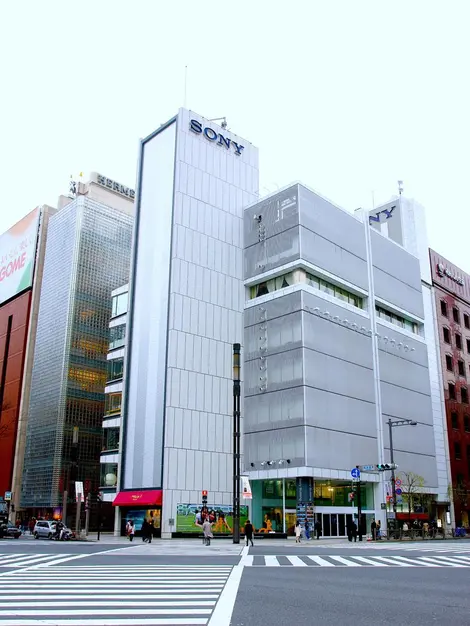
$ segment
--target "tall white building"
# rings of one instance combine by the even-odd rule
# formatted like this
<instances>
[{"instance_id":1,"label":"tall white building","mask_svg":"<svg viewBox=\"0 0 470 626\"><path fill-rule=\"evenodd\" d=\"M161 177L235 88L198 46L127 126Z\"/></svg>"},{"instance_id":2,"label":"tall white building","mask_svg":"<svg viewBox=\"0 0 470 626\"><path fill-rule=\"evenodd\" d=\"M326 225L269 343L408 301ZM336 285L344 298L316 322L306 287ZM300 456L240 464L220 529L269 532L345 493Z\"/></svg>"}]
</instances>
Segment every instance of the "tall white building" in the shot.
<instances>
[{"instance_id":1,"label":"tall white building","mask_svg":"<svg viewBox=\"0 0 470 626\"><path fill-rule=\"evenodd\" d=\"M232 343L242 341L244 294L243 280L243 208L258 198L258 150L243 138L190 111L181 108L176 116L142 141L136 202L136 221L130 286L123 402L123 431L118 495L114 503L127 518L161 506L161 527L162 537L178 530L178 511L190 510L201 502L201 490L207 490L209 504L218 508L231 502L232 459L231 452L232 430Z\"/></svg>"}]
</instances>

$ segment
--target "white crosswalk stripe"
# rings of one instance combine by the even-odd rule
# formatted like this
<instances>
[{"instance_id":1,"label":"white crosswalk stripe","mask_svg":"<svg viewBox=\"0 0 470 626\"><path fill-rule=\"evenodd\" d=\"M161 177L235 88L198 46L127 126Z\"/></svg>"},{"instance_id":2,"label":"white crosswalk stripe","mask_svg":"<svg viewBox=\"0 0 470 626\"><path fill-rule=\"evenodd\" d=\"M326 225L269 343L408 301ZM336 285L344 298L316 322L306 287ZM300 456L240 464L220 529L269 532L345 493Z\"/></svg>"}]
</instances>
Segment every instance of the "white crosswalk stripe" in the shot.
<instances>
[{"instance_id":1,"label":"white crosswalk stripe","mask_svg":"<svg viewBox=\"0 0 470 626\"><path fill-rule=\"evenodd\" d=\"M466 554L470 553L470 541L466 541L461 543L451 543L450 541L438 540L433 541L410 542L401 542L403 543L381 541L375 542L349 543L338 545L315 545L316 548L332 549L337 547L341 549L364 550L381 550L404 551L417 551L439 553L459 553Z\"/></svg>"},{"instance_id":2,"label":"white crosswalk stripe","mask_svg":"<svg viewBox=\"0 0 470 626\"><path fill-rule=\"evenodd\" d=\"M57 559L57 554L53 554L49 553L45 554L26 554L12 553L10 554L0 554L0 567L17 568L27 567L39 564L47 564L49 561L53 561ZM61 552L60 557L66 557L73 556L70 554L62 554Z\"/></svg>"},{"instance_id":3,"label":"white crosswalk stripe","mask_svg":"<svg viewBox=\"0 0 470 626\"><path fill-rule=\"evenodd\" d=\"M470 557L456 556L413 556L406 557L399 555L386 554L388 556L369 555L365 556L349 554L345 555L304 555L300 556L284 555L250 555L241 558L240 565L247 567L270 567L274 566L289 567L303 567L307 566L314 567L470 567Z\"/></svg>"},{"instance_id":4,"label":"white crosswalk stripe","mask_svg":"<svg viewBox=\"0 0 470 626\"><path fill-rule=\"evenodd\" d=\"M220 541L216 539L212 540L210 546L204 546L201 539L194 539L179 540L175 539L170 541L162 540L155 540L148 544L136 539L131 543L124 544L121 549L127 556L147 554L147 555L198 556L218 555L219 556L239 556L245 544L229 544L224 541Z\"/></svg>"},{"instance_id":5,"label":"white crosswalk stripe","mask_svg":"<svg viewBox=\"0 0 470 626\"><path fill-rule=\"evenodd\" d=\"M4 621L10 626L142 626L207 624L232 570L232 566L176 566L172 565L110 566L57 566L8 572L2 576L0 588L0 624Z\"/></svg>"}]
</instances>

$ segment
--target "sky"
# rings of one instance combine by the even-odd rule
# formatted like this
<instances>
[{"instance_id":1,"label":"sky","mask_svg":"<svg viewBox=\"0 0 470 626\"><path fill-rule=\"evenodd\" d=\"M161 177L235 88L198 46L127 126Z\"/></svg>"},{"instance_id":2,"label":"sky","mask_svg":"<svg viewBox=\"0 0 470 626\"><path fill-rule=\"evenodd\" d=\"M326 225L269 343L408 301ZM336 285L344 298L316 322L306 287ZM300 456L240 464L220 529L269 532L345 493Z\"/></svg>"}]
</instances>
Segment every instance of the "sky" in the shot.
<instances>
[{"instance_id":1,"label":"sky","mask_svg":"<svg viewBox=\"0 0 470 626\"><path fill-rule=\"evenodd\" d=\"M132 187L135 183L138 142L185 105L185 69L187 65L186 106L207 118L226 116L230 129L260 148L260 195L299 180L348 210L378 205L397 193L397 180L403 180L405 196L413 197L426 207L429 245L470 274L470 205L468 192L470 129L470 81L469 0L393 0L290 0L211 1L115 0L25 0L1 4L0 52L1 101L0 132L0 234L40 203L55 205L59 194L67 193L70 176L97 171Z\"/></svg>"}]
</instances>

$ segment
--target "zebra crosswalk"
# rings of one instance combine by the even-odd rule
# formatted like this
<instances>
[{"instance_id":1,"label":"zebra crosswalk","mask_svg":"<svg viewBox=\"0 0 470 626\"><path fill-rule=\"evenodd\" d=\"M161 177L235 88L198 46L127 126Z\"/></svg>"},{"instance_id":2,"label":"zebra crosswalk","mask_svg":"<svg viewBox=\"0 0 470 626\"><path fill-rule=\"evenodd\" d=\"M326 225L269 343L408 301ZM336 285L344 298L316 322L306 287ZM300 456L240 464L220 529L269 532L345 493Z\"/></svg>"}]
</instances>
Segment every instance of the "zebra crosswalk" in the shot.
<instances>
[{"instance_id":1,"label":"zebra crosswalk","mask_svg":"<svg viewBox=\"0 0 470 626\"><path fill-rule=\"evenodd\" d=\"M453 543L449 541L416 542L408 543L385 542L380 541L378 542L350 543L341 545L341 549L366 550L389 550L397 552L408 551L430 552L437 553L451 553L466 554L470 553L470 543ZM315 545L316 548L320 547L326 549L335 547L331 545L327 546Z\"/></svg>"},{"instance_id":2,"label":"zebra crosswalk","mask_svg":"<svg viewBox=\"0 0 470 626\"><path fill-rule=\"evenodd\" d=\"M239 564L245 567L466 567L470 567L470 556L459 555L445 556L441 555L417 556L388 555L384 556L369 555L365 556L359 555L348 555L303 555L299 556L287 555L244 555Z\"/></svg>"},{"instance_id":3,"label":"zebra crosswalk","mask_svg":"<svg viewBox=\"0 0 470 626\"><path fill-rule=\"evenodd\" d=\"M50 562L54 561L58 558L58 554L45 553L41 554L35 553L10 553L8 554L4 553L0 555L0 568L21 568L36 565L46 565ZM70 554L59 553L61 558L73 556Z\"/></svg>"},{"instance_id":4,"label":"zebra crosswalk","mask_svg":"<svg viewBox=\"0 0 470 626\"><path fill-rule=\"evenodd\" d=\"M232 570L232 566L165 566L161 565L81 566L74 565L13 571L2 575L0 589L0 625L3 621L10 626L114 626L207 625Z\"/></svg>"}]
</instances>

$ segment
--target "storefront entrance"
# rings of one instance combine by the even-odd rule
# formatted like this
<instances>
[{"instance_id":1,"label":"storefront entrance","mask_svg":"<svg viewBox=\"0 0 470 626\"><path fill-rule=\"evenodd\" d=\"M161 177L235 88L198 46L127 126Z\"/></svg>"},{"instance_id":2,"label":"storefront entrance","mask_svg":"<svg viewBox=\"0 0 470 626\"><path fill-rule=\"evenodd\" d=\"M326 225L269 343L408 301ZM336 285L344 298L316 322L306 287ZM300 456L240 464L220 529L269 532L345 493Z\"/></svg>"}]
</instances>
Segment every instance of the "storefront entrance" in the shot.
<instances>
[{"instance_id":1,"label":"storefront entrance","mask_svg":"<svg viewBox=\"0 0 470 626\"><path fill-rule=\"evenodd\" d=\"M133 521L135 529L135 536L141 536L142 523L143 523L145 519L149 522L152 528L152 534L154 538L161 538L161 508L153 509L143 509L122 507L121 512L121 535L124 536L125 534L126 525L129 520Z\"/></svg>"}]
</instances>

